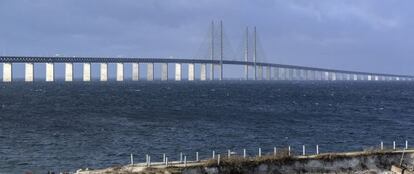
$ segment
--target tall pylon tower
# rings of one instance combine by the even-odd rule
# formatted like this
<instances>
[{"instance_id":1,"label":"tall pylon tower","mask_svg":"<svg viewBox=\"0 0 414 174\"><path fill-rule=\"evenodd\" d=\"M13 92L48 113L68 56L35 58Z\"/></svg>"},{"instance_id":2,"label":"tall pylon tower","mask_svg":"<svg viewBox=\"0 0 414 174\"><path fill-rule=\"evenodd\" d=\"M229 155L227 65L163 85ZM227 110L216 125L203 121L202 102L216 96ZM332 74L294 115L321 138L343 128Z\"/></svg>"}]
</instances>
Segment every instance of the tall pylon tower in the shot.
<instances>
[{"instance_id":1,"label":"tall pylon tower","mask_svg":"<svg viewBox=\"0 0 414 174\"><path fill-rule=\"evenodd\" d=\"M249 31L248 27L246 27L245 34L245 40L244 55L244 61L247 62L248 62L249 52ZM247 65L246 64L244 68L245 70L245 80L248 80L249 78L249 66Z\"/></svg>"},{"instance_id":2,"label":"tall pylon tower","mask_svg":"<svg viewBox=\"0 0 414 174\"><path fill-rule=\"evenodd\" d=\"M219 64L220 68L220 76L219 80L223 80L223 50L224 52L223 47L223 23L220 19L220 66Z\"/></svg>"},{"instance_id":3,"label":"tall pylon tower","mask_svg":"<svg viewBox=\"0 0 414 174\"><path fill-rule=\"evenodd\" d=\"M254 80L257 80L257 64L256 66L257 58L257 40L256 27L254 27L253 36L254 37L253 40L253 55L254 71Z\"/></svg>"},{"instance_id":4,"label":"tall pylon tower","mask_svg":"<svg viewBox=\"0 0 414 174\"><path fill-rule=\"evenodd\" d=\"M219 69L219 80L223 80L223 63L224 55L223 36L223 23L220 19L219 24L219 36L218 40L219 44L219 51L220 51L218 55L219 65L218 63ZM216 35L215 30L216 30L214 21L212 21L211 24L211 30L210 37L211 35L210 44L210 56L211 60L215 60L216 56L216 45L215 45L217 41L216 40ZM210 67L210 80L214 80L214 66L216 65L212 64Z\"/></svg>"},{"instance_id":5,"label":"tall pylon tower","mask_svg":"<svg viewBox=\"0 0 414 174\"><path fill-rule=\"evenodd\" d=\"M214 60L214 51L215 53L214 46L214 39L215 41L214 37L215 39L214 34L215 36L214 27L214 21L212 21L211 24L211 37L210 44L211 44L210 48L211 60ZM211 64L210 69L210 80L214 80L214 64Z\"/></svg>"}]
</instances>

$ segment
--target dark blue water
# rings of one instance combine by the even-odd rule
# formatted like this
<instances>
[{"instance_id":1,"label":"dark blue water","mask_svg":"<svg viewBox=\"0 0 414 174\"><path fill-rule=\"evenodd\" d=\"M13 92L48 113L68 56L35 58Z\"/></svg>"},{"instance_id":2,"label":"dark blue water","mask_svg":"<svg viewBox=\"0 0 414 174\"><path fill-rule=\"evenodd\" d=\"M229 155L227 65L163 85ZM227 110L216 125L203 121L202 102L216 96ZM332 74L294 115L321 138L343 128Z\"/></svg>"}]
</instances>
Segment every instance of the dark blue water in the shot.
<instances>
[{"instance_id":1,"label":"dark blue water","mask_svg":"<svg viewBox=\"0 0 414 174\"><path fill-rule=\"evenodd\" d=\"M27 171L73 171L79 168L98 168L129 164L129 153L134 153L137 161L144 161L145 154L151 154L153 161L161 159L163 152L176 160L182 151L194 159L194 154L197 150L202 157L210 156L212 150L223 153L230 149L240 152L245 147L251 155L257 152L257 148L261 147L263 152L271 152L274 146L282 148L291 145L295 151L301 151L302 144L306 144L310 153L314 153L313 146L319 143L321 152L359 150L377 145L383 140L389 147L394 139L401 147L406 139L414 145L414 83L362 83L326 83L232 82L220 83L202 82L190 83L133 82L119 83L40 83L28 84L22 83L0 84L0 173L21 173Z\"/></svg>"}]
</instances>

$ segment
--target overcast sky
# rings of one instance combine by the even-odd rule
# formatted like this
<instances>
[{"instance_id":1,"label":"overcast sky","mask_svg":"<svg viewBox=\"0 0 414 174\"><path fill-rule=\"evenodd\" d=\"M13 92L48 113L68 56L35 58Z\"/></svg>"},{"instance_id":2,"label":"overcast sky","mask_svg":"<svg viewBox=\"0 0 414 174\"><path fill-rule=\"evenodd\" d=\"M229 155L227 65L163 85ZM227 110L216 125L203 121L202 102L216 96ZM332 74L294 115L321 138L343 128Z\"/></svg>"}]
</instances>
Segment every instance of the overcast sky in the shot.
<instances>
[{"instance_id":1,"label":"overcast sky","mask_svg":"<svg viewBox=\"0 0 414 174\"><path fill-rule=\"evenodd\" d=\"M160 57L168 56L179 57L191 57L196 55L198 50L206 38L211 20L223 20L227 39L235 51L242 42L244 26L257 27L263 49L268 62L349 70L407 74L414 74L413 21L414 15L414 1L404 0L287 0L148 0L0 0L0 50L2 55L52 55L59 54L69 56L107 56Z\"/></svg>"}]
</instances>

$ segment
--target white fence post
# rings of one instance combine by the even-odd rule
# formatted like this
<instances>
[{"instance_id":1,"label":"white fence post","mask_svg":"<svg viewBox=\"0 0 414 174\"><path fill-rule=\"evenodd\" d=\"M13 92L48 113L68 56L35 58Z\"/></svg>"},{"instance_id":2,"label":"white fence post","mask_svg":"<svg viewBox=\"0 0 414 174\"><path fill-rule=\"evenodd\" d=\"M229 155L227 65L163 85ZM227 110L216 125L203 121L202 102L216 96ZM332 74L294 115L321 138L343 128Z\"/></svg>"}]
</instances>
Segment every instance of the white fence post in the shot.
<instances>
[{"instance_id":1,"label":"white fence post","mask_svg":"<svg viewBox=\"0 0 414 174\"><path fill-rule=\"evenodd\" d=\"M305 145L301 146L304 148L302 148L303 152L303 156L307 155L306 154L306 152Z\"/></svg>"},{"instance_id":2,"label":"white fence post","mask_svg":"<svg viewBox=\"0 0 414 174\"><path fill-rule=\"evenodd\" d=\"M405 143L405 149L408 149L408 140L406 140Z\"/></svg>"},{"instance_id":3,"label":"white fence post","mask_svg":"<svg viewBox=\"0 0 414 174\"><path fill-rule=\"evenodd\" d=\"M291 156L291 146L288 146L288 156Z\"/></svg>"},{"instance_id":4,"label":"white fence post","mask_svg":"<svg viewBox=\"0 0 414 174\"><path fill-rule=\"evenodd\" d=\"M262 155L261 148L258 149L259 153L260 154L258 154L260 158Z\"/></svg>"}]
</instances>

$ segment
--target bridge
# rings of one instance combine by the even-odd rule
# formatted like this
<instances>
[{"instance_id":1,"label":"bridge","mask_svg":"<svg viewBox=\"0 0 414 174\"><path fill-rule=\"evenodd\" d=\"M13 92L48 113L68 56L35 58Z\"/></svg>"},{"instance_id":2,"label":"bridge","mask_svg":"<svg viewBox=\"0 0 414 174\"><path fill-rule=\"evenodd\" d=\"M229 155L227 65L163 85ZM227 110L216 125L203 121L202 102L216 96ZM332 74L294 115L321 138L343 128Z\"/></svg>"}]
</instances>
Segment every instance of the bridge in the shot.
<instances>
[{"instance_id":1,"label":"bridge","mask_svg":"<svg viewBox=\"0 0 414 174\"><path fill-rule=\"evenodd\" d=\"M55 64L65 64L64 81L69 82L74 81L74 63L79 63L83 64L82 81L92 81L91 68L91 64L100 64L100 70L99 81L108 81L108 64L116 64L116 81L124 81L124 65L132 66L132 81L136 81L140 80L140 64L146 64L146 80L151 81L155 80L155 64L161 64L161 76L160 80L164 81L168 80L183 81L183 66L188 66L187 81L193 81L198 80L202 81L209 80L225 80L224 65L233 65L242 66L244 70L242 79L247 80L289 80L324 81L410 81L414 80L414 76L393 74L366 72L341 70L311 67L261 62L258 57L256 28L254 26L253 35L253 39L249 41L249 31L247 27L242 60L237 60L237 57L229 57L233 60L226 60L224 55L223 36L223 25L220 20L219 29L219 37L216 37L214 21L212 22L209 49L209 58L202 57L196 58L172 58L160 57L156 58L136 57L126 57L122 58L108 57L67 57L61 56L47 57L25 56L0 56L0 62L3 66L2 82L13 82L13 64L20 63L25 63L24 74L24 81L29 82L33 82L35 78L34 69L34 64L45 64L46 72L44 81L51 82L55 81ZM170 64L174 64L174 74L171 80L168 69ZM252 48L248 47L253 44ZM250 73L254 74L249 77ZM198 72L195 68L199 68Z\"/></svg>"},{"instance_id":2,"label":"bridge","mask_svg":"<svg viewBox=\"0 0 414 174\"><path fill-rule=\"evenodd\" d=\"M290 65L259 62L242 61L198 59L144 58L121 58L99 57L42 57L20 56L0 56L0 61L3 65L3 82L11 82L13 79L12 68L14 63L25 63L25 82L34 82L34 64L45 64L46 70L45 80L50 82L55 81L55 70L54 65L58 63L65 63L64 76L64 80L69 82L73 80L73 63L82 63L83 66L82 81L91 81L91 64L94 63L100 64L100 81L108 81L108 64L112 63L116 64L116 81L124 81L124 66L128 65L132 66L132 81L136 81L140 80L139 71L140 64L146 64L146 80L151 81L155 80L154 75L154 64L161 64L161 80L170 80L168 72L168 64L175 64L175 72L173 80L178 81L183 80L183 66L188 66L187 81L202 80L224 80L223 65L238 65L244 67L244 80L303 80L314 81L318 80L331 81L341 80L354 81L409 81L414 80L414 76L353 71L329 69L310 67ZM249 70L254 72L253 77L249 77ZM199 74L196 75L196 67L200 67ZM219 72L215 75L215 67Z\"/></svg>"}]
</instances>

